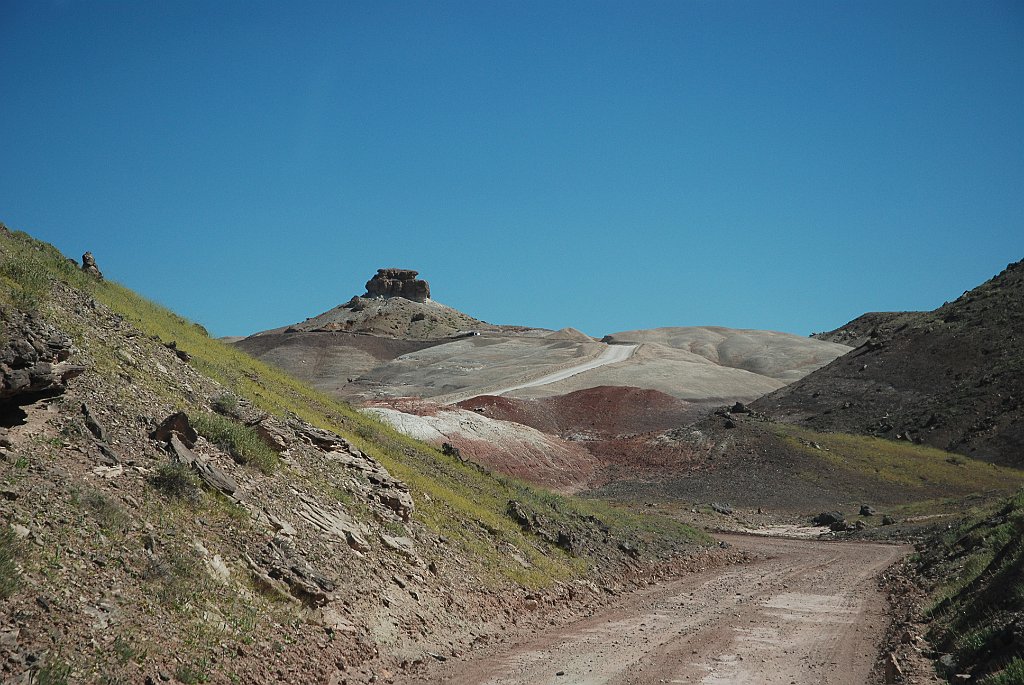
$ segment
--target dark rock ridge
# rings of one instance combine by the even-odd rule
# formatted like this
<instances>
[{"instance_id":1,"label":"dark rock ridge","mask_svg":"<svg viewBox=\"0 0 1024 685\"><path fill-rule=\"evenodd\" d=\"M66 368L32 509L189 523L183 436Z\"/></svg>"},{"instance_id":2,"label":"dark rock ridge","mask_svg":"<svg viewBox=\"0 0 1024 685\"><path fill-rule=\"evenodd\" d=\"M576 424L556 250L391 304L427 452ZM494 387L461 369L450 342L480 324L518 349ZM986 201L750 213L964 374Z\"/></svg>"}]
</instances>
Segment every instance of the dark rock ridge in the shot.
<instances>
[{"instance_id":1,"label":"dark rock ridge","mask_svg":"<svg viewBox=\"0 0 1024 685\"><path fill-rule=\"evenodd\" d=\"M778 420L796 423L819 430L868 434L892 439L912 441L1009 466L1024 466L1024 262L1013 263L991 280L933 311L866 315L827 335L841 335L860 342L860 346L802 379L756 401L752 408Z\"/></svg>"},{"instance_id":2,"label":"dark rock ridge","mask_svg":"<svg viewBox=\"0 0 1024 685\"><path fill-rule=\"evenodd\" d=\"M401 297L413 301L422 303L429 299L430 291L428 282L417 278L418 272L414 270L391 268L382 268L377 271L376 275L366 283L367 297Z\"/></svg>"},{"instance_id":3,"label":"dark rock ridge","mask_svg":"<svg viewBox=\"0 0 1024 685\"><path fill-rule=\"evenodd\" d=\"M64 391L66 381L82 372L83 368L66 362L73 350L71 341L54 327L35 316L15 311L0 311L0 323L2 327L0 338L0 407L8 403L21 404L46 394L58 394Z\"/></svg>"}]
</instances>

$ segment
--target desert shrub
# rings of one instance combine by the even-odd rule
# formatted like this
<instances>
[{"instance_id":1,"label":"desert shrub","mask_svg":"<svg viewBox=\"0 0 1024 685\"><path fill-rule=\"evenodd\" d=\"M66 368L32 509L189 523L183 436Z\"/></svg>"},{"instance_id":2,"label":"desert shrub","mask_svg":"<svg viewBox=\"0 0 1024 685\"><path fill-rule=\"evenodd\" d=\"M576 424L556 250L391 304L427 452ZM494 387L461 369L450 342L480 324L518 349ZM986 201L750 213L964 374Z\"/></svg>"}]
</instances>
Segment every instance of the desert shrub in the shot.
<instances>
[{"instance_id":1,"label":"desert shrub","mask_svg":"<svg viewBox=\"0 0 1024 685\"><path fill-rule=\"evenodd\" d=\"M1024 685L1024 659L1019 658L1015 658L1000 672L992 675L981 682L981 685Z\"/></svg>"},{"instance_id":2,"label":"desert shrub","mask_svg":"<svg viewBox=\"0 0 1024 685\"><path fill-rule=\"evenodd\" d=\"M198 500L200 491L198 479L187 465L179 463L166 463L158 468L156 472L150 477L150 483L159 491L170 498L194 501Z\"/></svg>"},{"instance_id":3,"label":"desert shrub","mask_svg":"<svg viewBox=\"0 0 1024 685\"><path fill-rule=\"evenodd\" d=\"M227 416L232 417L237 415L238 407L238 401L237 397L229 393L224 393L213 398L211 402L211 406L216 413Z\"/></svg>"},{"instance_id":4,"label":"desert shrub","mask_svg":"<svg viewBox=\"0 0 1024 685\"><path fill-rule=\"evenodd\" d=\"M189 417L197 432L211 442L228 452L237 463L254 467L267 474L273 473L278 464L278 454L267 445L253 428L221 415L210 413L200 413Z\"/></svg>"},{"instance_id":5,"label":"desert shrub","mask_svg":"<svg viewBox=\"0 0 1024 685\"><path fill-rule=\"evenodd\" d=\"M17 540L11 528L6 527L0 533L0 599L6 599L14 593L18 586L19 582L15 560Z\"/></svg>"},{"instance_id":6,"label":"desert shrub","mask_svg":"<svg viewBox=\"0 0 1024 685\"><path fill-rule=\"evenodd\" d=\"M59 658L55 657L48 659L39 669L35 675L34 683L38 685L66 685L70 676L72 670L70 664Z\"/></svg>"},{"instance_id":7,"label":"desert shrub","mask_svg":"<svg viewBox=\"0 0 1024 685\"><path fill-rule=\"evenodd\" d=\"M101 528L107 532L122 532L127 529L130 519L129 515L119 503L98 491L90 490L81 496L81 503L93 516Z\"/></svg>"}]
</instances>

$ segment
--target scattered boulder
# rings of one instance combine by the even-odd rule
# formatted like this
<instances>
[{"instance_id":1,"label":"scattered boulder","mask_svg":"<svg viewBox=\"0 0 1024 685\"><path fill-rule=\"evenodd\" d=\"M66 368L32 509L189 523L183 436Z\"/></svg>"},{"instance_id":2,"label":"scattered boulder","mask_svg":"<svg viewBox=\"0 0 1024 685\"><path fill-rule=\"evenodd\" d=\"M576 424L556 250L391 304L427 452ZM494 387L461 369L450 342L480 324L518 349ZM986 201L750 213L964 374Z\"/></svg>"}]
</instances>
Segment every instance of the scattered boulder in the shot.
<instances>
[{"instance_id":1,"label":"scattered boulder","mask_svg":"<svg viewBox=\"0 0 1024 685\"><path fill-rule=\"evenodd\" d=\"M184 445L190 449L194 447L199 435L190 424L187 414L183 412L177 412L167 417L150 435L150 438L162 443L169 443L172 436L176 435Z\"/></svg>"},{"instance_id":2,"label":"scattered boulder","mask_svg":"<svg viewBox=\"0 0 1024 685\"><path fill-rule=\"evenodd\" d=\"M408 522L415 507L414 502L410 493L404 484L392 478L388 483L376 483L385 489L378 494L379 501L385 506L397 514L404 522Z\"/></svg>"},{"instance_id":3,"label":"scattered boulder","mask_svg":"<svg viewBox=\"0 0 1024 685\"><path fill-rule=\"evenodd\" d=\"M442 444L441 449L442 453L447 456L452 456L457 458L462 459L462 457L460 449L452 444L447 442Z\"/></svg>"},{"instance_id":4,"label":"scattered boulder","mask_svg":"<svg viewBox=\"0 0 1024 685\"><path fill-rule=\"evenodd\" d=\"M582 547L580 538L573 531L561 529L557 534L556 545L567 552L574 556L578 556Z\"/></svg>"},{"instance_id":5,"label":"scattered boulder","mask_svg":"<svg viewBox=\"0 0 1024 685\"><path fill-rule=\"evenodd\" d=\"M750 409L746 405L741 402L737 401L732 407L730 411L732 413L749 413Z\"/></svg>"},{"instance_id":6,"label":"scattered boulder","mask_svg":"<svg viewBox=\"0 0 1024 685\"><path fill-rule=\"evenodd\" d=\"M81 270L99 280L103 280L103 276L96 263L94 256L90 251L86 251L82 257L82 263Z\"/></svg>"},{"instance_id":7,"label":"scattered boulder","mask_svg":"<svg viewBox=\"0 0 1024 685\"><path fill-rule=\"evenodd\" d=\"M176 341L171 341L163 345L170 350L183 362L189 362L191 359L191 355L184 350L178 349Z\"/></svg>"},{"instance_id":8,"label":"scattered boulder","mask_svg":"<svg viewBox=\"0 0 1024 685\"><path fill-rule=\"evenodd\" d=\"M893 684L904 681L904 673L895 653L889 653L884 663L884 676L886 684Z\"/></svg>"},{"instance_id":9,"label":"scattered boulder","mask_svg":"<svg viewBox=\"0 0 1024 685\"><path fill-rule=\"evenodd\" d=\"M366 283L367 297L399 297L421 303L426 301L431 296L428 281L416 279L418 272L414 270L391 268L378 269L377 274Z\"/></svg>"},{"instance_id":10,"label":"scattered boulder","mask_svg":"<svg viewBox=\"0 0 1024 685\"><path fill-rule=\"evenodd\" d=\"M260 418L257 422L248 424L255 430L257 434L266 445L276 452L281 453L287 450L290 442L290 437L285 426L267 416Z\"/></svg>"},{"instance_id":11,"label":"scattered boulder","mask_svg":"<svg viewBox=\"0 0 1024 685\"><path fill-rule=\"evenodd\" d=\"M198 456L181 441L176 434L172 434L168 442L168 446L172 456L177 462L188 465L207 483L212 487L230 496L235 494L238 489L238 485L233 478L221 469Z\"/></svg>"},{"instance_id":12,"label":"scattered boulder","mask_svg":"<svg viewBox=\"0 0 1024 685\"><path fill-rule=\"evenodd\" d=\"M507 507L507 512L509 516L525 530L529 531L532 527L532 521L530 516L519 502L515 500L509 500Z\"/></svg>"},{"instance_id":13,"label":"scattered boulder","mask_svg":"<svg viewBox=\"0 0 1024 685\"><path fill-rule=\"evenodd\" d=\"M82 403L81 408L86 428L91 432L96 439L104 443L108 442L106 431L97 419L95 414L87 403Z\"/></svg>"},{"instance_id":14,"label":"scattered boulder","mask_svg":"<svg viewBox=\"0 0 1024 685\"><path fill-rule=\"evenodd\" d=\"M633 544L626 542L620 542L618 545L618 549L627 555L634 559L640 559L640 550Z\"/></svg>"},{"instance_id":15,"label":"scattered boulder","mask_svg":"<svg viewBox=\"0 0 1024 685\"><path fill-rule=\"evenodd\" d=\"M860 506L860 516L873 516L877 513L874 508L865 504Z\"/></svg>"},{"instance_id":16,"label":"scattered boulder","mask_svg":"<svg viewBox=\"0 0 1024 685\"><path fill-rule=\"evenodd\" d=\"M897 521L895 518L887 514L882 516L881 524L884 526L895 525Z\"/></svg>"},{"instance_id":17,"label":"scattered boulder","mask_svg":"<svg viewBox=\"0 0 1024 685\"><path fill-rule=\"evenodd\" d=\"M378 532L378 537L386 548L401 555L418 564L419 560L415 548L415 543L411 538L403 536L390 536L382 532Z\"/></svg>"},{"instance_id":18,"label":"scattered boulder","mask_svg":"<svg viewBox=\"0 0 1024 685\"><path fill-rule=\"evenodd\" d=\"M845 521L845 517L843 513L836 511L829 511L820 513L812 519L812 524L816 526L828 526Z\"/></svg>"},{"instance_id":19,"label":"scattered boulder","mask_svg":"<svg viewBox=\"0 0 1024 685\"><path fill-rule=\"evenodd\" d=\"M289 595L306 605L320 607L329 602L330 594L336 589L336 583L314 570L304 558L298 554L290 543L284 539L276 538L268 541L251 555L246 557L246 561L253 570L285 585Z\"/></svg>"},{"instance_id":20,"label":"scattered boulder","mask_svg":"<svg viewBox=\"0 0 1024 685\"><path fill-rule=\"evenodd\" d=\"M733 508L727 504L713 503L712 502L711 507L715 512L726 515L731 515L733 512Z\"/></svg>"}]
</instances>

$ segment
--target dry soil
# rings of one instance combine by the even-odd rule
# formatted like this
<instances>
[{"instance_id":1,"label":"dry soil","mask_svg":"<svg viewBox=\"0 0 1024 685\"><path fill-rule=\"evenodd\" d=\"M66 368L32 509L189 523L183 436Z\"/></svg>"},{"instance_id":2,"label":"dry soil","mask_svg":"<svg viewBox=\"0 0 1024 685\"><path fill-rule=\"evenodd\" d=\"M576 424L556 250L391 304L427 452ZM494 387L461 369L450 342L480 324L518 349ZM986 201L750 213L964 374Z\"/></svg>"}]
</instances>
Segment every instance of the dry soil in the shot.
<instances>
[{"instance_id":1,"label":"dry soil","mask_svg":"<svg viewBox=\"0 0 1024 685\"><path fill-rule=\"evenodd\" d=\"M697 573L625 596L620 603L572 623L521 636L468 655L464 661L439 663L432 671L405 682L440 682L466 685L487 683L496 685L531 684L573 685L674 683L783 685L800 684L863 685L869 681L886 623L886 600L876 585L876 576L909 550L903 547L879 544L812 541L723 534L720 540L755 553L758 561Z\"/></svg>"}]
</instances>

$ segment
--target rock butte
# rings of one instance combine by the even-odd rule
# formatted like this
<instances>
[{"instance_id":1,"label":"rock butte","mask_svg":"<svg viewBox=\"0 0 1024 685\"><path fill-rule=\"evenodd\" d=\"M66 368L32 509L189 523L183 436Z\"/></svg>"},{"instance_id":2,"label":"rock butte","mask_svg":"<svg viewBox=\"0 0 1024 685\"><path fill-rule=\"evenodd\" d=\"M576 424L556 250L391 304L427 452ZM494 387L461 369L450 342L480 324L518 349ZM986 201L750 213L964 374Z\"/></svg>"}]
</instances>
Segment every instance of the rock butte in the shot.
<instances>
[{"instance_id":1,"label":"rock butte","mask_svg":"<svg viewBox=\"0 0 1024 685\"><path fill-rule=\"evenodd\" d=\"M424 302L430 298L430 290L428 282L417 278L418 272L414 270L393 268L381 268L366 284L367 297L401 297L416 302Z\"/></svg>"}]
</instances>

